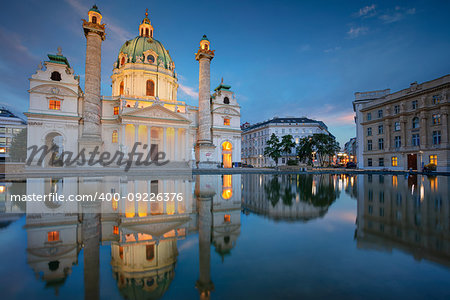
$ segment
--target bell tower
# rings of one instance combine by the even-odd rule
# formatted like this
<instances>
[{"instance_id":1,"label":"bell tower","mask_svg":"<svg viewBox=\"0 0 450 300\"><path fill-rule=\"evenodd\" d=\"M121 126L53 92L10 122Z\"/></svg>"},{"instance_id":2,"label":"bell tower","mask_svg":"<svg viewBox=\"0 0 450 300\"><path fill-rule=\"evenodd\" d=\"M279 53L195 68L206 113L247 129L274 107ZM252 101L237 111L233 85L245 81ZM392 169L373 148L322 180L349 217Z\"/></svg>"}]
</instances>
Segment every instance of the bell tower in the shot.
<instances>
[{"instance_id":1,"label":"bell tower","mask_svg":"<svg viewBox=\"0 0 450 300\"><path fill-rule=\"evenodd\" d=\"M105 38L105 24L101 24L102 16L97 6L95 5L88 11L88 20L83 20L83 28L86 39L86 54L85 77L85 85L82 117L84 124L79 144L80 148L86 148L86 150L90 150L102 144L101 135L101 122L100 124L101 115L101 45Z\"/></svg>"},{"instance_id":2,"label":"bell tower","mask_svg":"<svg viewBox=\"0 0 450 300\"><path fill-rule=\"evenodd\" d=\"M210 65L211 61L214 57L214 50L210 50L210 42L205 34L200 42L200 46L195 56L196 59L199 63L199 111L198 115L199 121L198 137L196 145L196 160L198 167L205 168L215 168L217 165L217 159L215 156L215 147L212 142L212 132L211 134L212 121L210 99L211 98L210 91Z\"/></svg>"},{"instance_id":3,"label":"bell tower","mask_svg":"<svg viewBox=\"0 0 450 300\"><path fill-rule=\"evenodd\" d=\"M148 17L148 9L146 9L145 17L139 27L139 35L143 37L148 37L153 38L153 27Z\"/></svg>"}]
</instances>

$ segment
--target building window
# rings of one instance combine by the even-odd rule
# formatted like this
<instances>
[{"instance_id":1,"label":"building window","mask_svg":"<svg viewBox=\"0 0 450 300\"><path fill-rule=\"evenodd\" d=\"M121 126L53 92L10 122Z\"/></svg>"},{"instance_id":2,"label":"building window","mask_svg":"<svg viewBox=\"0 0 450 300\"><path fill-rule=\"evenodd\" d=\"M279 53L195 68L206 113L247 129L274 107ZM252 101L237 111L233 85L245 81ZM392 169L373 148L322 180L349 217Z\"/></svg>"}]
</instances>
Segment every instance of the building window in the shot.
<instances>
[{"instance_id":1,"label":"building window","mask_svg":"<svg viewBox=\"0 0 450 300\"><path fill-rule=\"evenodd\" d=\"M419 134L413 134L412 137L412 145L415 146L419 146L420 144L420 139Z\"/></svg>"},{"instance_id":2,"label":"building window","mask_svg":"<svg viewBox=\"0 0 450 300\"><path fill-rule=\"evenodd\" d=\"M229 104L230 102L229 98L228 97L224 97L223 103L225 104Z\"/></svg>"},{"instance_id":3,"label":"building window","mask_svg":"<svg viewBox=\"0 0 450 300\"><path fill-rule=\"evenodd\" d=\"M120 84L119 93L119 95L123 95L124 93L124 83L123 80Z\"/></svg>"},{"instance_id":4,"label":"building window","mask_svg":"<svg viewBox=\"0 0 450 300\"><path fill-rule=\"evenodd\" d=\"M436 145L441 144L441 131L433 131L433 144Z\"/></svg>"},{"instance_id":5,"label":"building window","mask_svg":"<svg viewBox=\"0 0 450 300\"><path fill-rule=\"evenodd\" d=\"M372 136L372 129L373 128L369 127L367 129L367 136Z\"/></svg>"},{"instance_id":6,"label":"building window","mask_svg":"<svg viewBox=\"0 0 450 300\"><path fill-rule=\"evenodd\" d=\"M371 113L367 113L367 120L370 121L371 119Z\"/></svg>"},{"instance_id":7,"label":"building window","mask_svg":"<svg viewBox=\"0 0 450 300\"><path fill-rule=\"evenodd\" d=\"M58 100L50 100L49 103L49 109L52 110L60 110L61 102Z\"/></svg>"},{"instance_id":8,"label":"building window","mask_svg":"<svg viewBox=\"0 0 450 300\"><path fill-rule=\"evenodd\" d=\"M383 150L384 148L384 139L382 138L381 137L378 141L378 146L379 150Z\"/></svg>"},{"instance_id":9,"label":"building window","mask_svg":"<svg viewBox=\"0 0 450 300\"><path fill-rule=\"evenodd\" d=\"M51 80L56 81L61 81L61 74L59 72L55 71L51 73Z\"/></svg>"},{"instance_id":10,"label":"building window","mask_svg":"<svg viewBox=\"0 0 450 300\"><path fill-rule=\"evenodd\" d=\"M399 114L400 110L400 106L399 105L395 105L394 108L394 114Z\"/></svg>"},{"instance_id":11,"label":"building window","mask_svg":"<svg viewBox=\"0 0 450 300\"><path fill-rule=\"evenodd\" d=\"M419 128L419 119L420 118L416 117L412 119L412 128Z\"/></svg>"},{"instance_id":12,"label":"building window","mask_svg":"<svg viewBox=\"0 0 450 300\"><path fill-rule=\"evenodd\" d=\"M47 240L48 242L52 242L59 241L59 231L52 231L47 233Z\"/></svg>"},{"instance_id":13,"label":"building window","mask_svg":"<svg viewBox=\"0 0 450 300\"><path fill-rule=\"evenodd\" d=\"M119 234L119 230L118 226L113 226L113 233L114 235L118 235Z\"/></svg>"},{"instance_id":14,"label":"building window","mask_svg":"<svg viewBox=\"0 0 450 300\"><path fill-rule=\"evenodd\" d=\"M121 61L121 65L124 65L125 63L125 57L122 57Z\"/></svg>"},{"instance_id":15,"label":"building window","mask_svg":"<svg viewBox=\"0 0 450 300\"><path fill-rule=\"evenodd\" d=\"M224 118L224 125L226 126L230 126L230 119L228 118Z\"/></svg>"},{"instance_id":16,"label":"building window","mask_svg":"<svg viewBox=\"0 0 450 300\"><path fill-rule=\"evenodd\" d=\"M367 151L372 151L372 140L368 140L367 143Z\"/></svg>"},{"instance_id":17,"label":"building window","mask_svg":"<svg viewBox=\"0 0 450 300\"><path fill-rule=\"evenodd\" d=\"M380 167L384 166L384 158L379 158L379 165Z\"/></svg>"},{"instance_id":18,"label":"building window","mask_svg":"<svg viewBox=\"0 0 450 300\"><path fill-rule=\"evenodd\" d=\"M415 101L412 101L412 108L413 110L417 109L418 105L418 101L417 100L413 100Z\"/></svg>"},{"instance_id":19,"label":"building window","mask_svg":"<svg viewBox=\"0 0 450 300\"><path fill-rule=\"evenodd\" d=\"M146 245L146 260L149 261L153 260L154 258L154 244L150 244L152 245Z\"/></svg>"},{"instance_id":20,"label":"building window","mask_svg":"<svg viewBox=\"0 0 450 300\"><path fill-rule=\"evenodd\" d=\"M115 106L113 111L114 115L118 115L119 113L119 108L117 105L116 108Z\"/></svg>"},{"instance_id":21,"label":"building window","mask_svg":"<svg viewBox=\"0 0 450 300\"><path fill-rule=\"evenodd\" d=\"M394 131L400 131L400 122L395 122L394 125Z\"/></svg>"},{"instance_id":22,"label":"building window","mask_svg":"<svg viewBox=\"0 0 450 300\"><path fill-rule=\"evenodd\" d=\"M230 223L231 221L231 215L227 214L225 215L224 216L224 222L226 223Z\"/></svg>"},{"instance_id":23,"label":"building window","mask_svg":"<svg viewBox=\"0 0 450 300\"><path fill-rule=\"evenodd\" d=\"M97 23L97 18L98 17L94 16L92 18L92 23Z\"/></svg>"},{"instance_id":24,"label":"building window","mask_svg":"<svg viewBox=\"0 0 450 300\"><path fill-rule=\"evenodd\" d=\"M118 134L117 130L114 130L112 133L112 143L117 143L118 141Z\"/></svg>"},{"instance_id":25,"label":"building window","mask_svg":"<svg viewBox=\"0 0 450 300\"><path fill-rule=\"evenodd\" d=\"M441 124L441 115L439 114L433 114L432 118L433 122L433 125L436 125Z\"/></svg>"},{"instance_id":26,"label":"building window","mask_svg":"<svg viewBox=\"0 0 450 300\"><path fill-rule=\"evenodd\" d=\"M395 148L400 148L401 146L401 137L399 136L395 136L394 140Z\"/></svg>"},{"instance_id":27,"label":"building window","mask_svg":"<svg viewBox=\"0 0 450 300\"><path fill-rule=\"evenodd\" d=\"M383 110L378 110L378 118L382 118L383 116Z\"/></svg>"},{"instance_id":28,"label":"building window","mask_svg":"<svg viewBox=\"0 0 450 300\"><path fill-rule=\"evenodd\" d=\"M368 158L367 163L367 164L370 168L372 165L372 158Z\"/></svg>"},{"instance_id":29,"label":"building window","mask_svg":"<svg viewBox=\"0 0 450 300\"><path fill-rule=\"evenodd\" d=\"M383 125L379 125L378 128L378 134L383 134L384 133L384 129Z\"/></svg>"},{"instance_id":30,"label":"building window","mask_svg":"<svg viewBox=\"0 0 450 300\"><path fill-rule=\"evenodd\" d=\"M435 104L435 105L440 103L441 99L440 95L434 95L432 99L433 99L433 104Z\"/></svg>"},{"instance_id":31,"label":"building window","mask_svg":"<svg viewBox=\"0 0 450 300\"><path fill-rule=\"evenodd\" d=\"M429 158L429 162L430 164L434 164L437 165L437 155L430 155Z\"/></svg>"},{"instance_id":32,"label":"building window","mask_svg":"<svg viewBox=\"0 0 450 300\"><path fill-rule=\"evenodd\" d=\"M393 167L398 165L398 158L395 156L391 158L391 163Z\"/></svg>"},{"instance_id":33,"label":"building window","mask_svg":"<svg viewBox=\"0 0 450 300\"><path fill-rule=\"evenodd\" d=\"M155 96L155 85L153 81L151 80L147 80L146 85L146 95L149 96Z\"/></svg>"},{"instance_id":34,"label":"building window","mask_svg":"<svg viewBox=\"0 0 450 300\"><path fill-rule=\"evenodd\" d=\"M150 63L154 63L155 61L155 59L153 55L148 55L147 57L147 61Z\"/></svg>"}]
</instances>

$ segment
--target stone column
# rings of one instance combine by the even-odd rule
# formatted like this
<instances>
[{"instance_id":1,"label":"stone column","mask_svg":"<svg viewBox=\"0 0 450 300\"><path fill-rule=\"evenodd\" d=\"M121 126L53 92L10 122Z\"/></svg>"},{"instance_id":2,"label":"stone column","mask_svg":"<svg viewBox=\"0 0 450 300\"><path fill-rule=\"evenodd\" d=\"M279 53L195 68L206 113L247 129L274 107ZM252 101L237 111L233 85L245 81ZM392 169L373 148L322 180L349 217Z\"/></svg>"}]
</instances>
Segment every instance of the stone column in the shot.
<instances>
[{"instance_id":1,"label":"stone column","mask_svg":"<svg viewBox=\"0 0 450 300\"><path fill-rule=\"evenodd\" d=\"M442 106L440 111L441 119L441 125L442 123L441 132L441 143L442 147L447 147L447 146L449 142L449 138L448 133L449 135L448 126L448 112L446 108L447 107Z\"/></svg>"},{"instance_id":2,"label":"stone column","mask_svg":"<svg viewBox=\"0 0 450 300\"><path fill-rule=\"evenodd\" d=\"M422 149L426 149L428 146L428 138L427 117L425 111L422 111L420 114L420 128L419 132L420 136L420 148Z\"/></svg>"},{"instance_id":3,"label":"stone column","mask_svg":"<svg viewBox=\"0 0 450 300\"><path fill-rule=\"evenodd\" d=\"M167 155L167 128L165 127L163 127L163 150L166 155L166 159L169 159Z\"/></svg>"},{"instance_id":4,"label":"stone column","mask_svg":"<svg viewBox=\"0 0 450 300\"><path fill-rule=\"evenodd\" d=\"M174 161L178 161L179 159L179 153L178 149L179 145L178 140L178 130L179 130L178 128L174 128Z\"/></svg>"},{"instance_id":5,"label":"stone column","mask_svg":"<svg viewBox=\"0 0 450 300\"><path fill-rule=\"evenodd\" d=\"M201 184L200 180L200 176L196 175L195 192L197 199L198 216L199 248L199 278L196 283L196 287L200 294L200 299L210 299L210 292L214 290L214 285L211 280L210 267L210 254L211 238L212 216L212 203L215 192L209 189L207 184Z\"/></svg>"},{"instance_id":6,"label":"stone column","mask_svg":"<svg viewBox=\"0 0 450 300\"><path fill-rule=\"evenodd\" d=\"M102 42L105 38L105 25L89 22L83 19L83 27L86 39L86 53L85 76L85 86L83 104L83 127L80 142L80 148L85 148L89 150L101 145L101 125L100 121L101 117L101 47Z\"/></svg>"},{"instance_id":7,"label":"stone column","mask_svg":"<svg viewBox=\"0 0 450 300\"><path fill-rule=\"evenodd\" d=\"M197 166L203 168L212 168L217 167L217 159L215 153L215 147L212 142L211 127L212 129L212 119L210 103L210 65L211 61L214 57L214 51L210 50L210 44L206 36L204 36L200 43L200 47L195 55L196 60L199 61L199 94L198 131L196 149L196 156Z\"/></svg>"}]
</instances>

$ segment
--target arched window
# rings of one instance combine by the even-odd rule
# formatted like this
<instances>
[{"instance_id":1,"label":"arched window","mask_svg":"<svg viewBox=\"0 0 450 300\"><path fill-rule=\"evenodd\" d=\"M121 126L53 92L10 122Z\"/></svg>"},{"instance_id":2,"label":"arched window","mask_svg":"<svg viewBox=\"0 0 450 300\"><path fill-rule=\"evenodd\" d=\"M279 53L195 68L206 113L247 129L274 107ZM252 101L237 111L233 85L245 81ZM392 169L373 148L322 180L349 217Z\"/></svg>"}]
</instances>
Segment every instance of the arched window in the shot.
<instances>
[{"instance_id":1,"label":"arched window","mask_svg":"<svg viewBox=\"0 0 450 300\"><path fill-rule=\"evenodd\" d=\"M61 81L61 74L59 72L55 71L51 73L51 80L56 81Z\"/></svg>"},{"instance_id":2,"label":"arched window","mask_svg":"<svg viewBox=\"0 0 450 300\"><path fill-rule=\"evenodd\" d=\"M147 27L146 32L146 37L150 36L149 35L149 29Z\"/></svg>"},{"instance_id":3,"label":"arched window","mask_svg":"<svg viewBox=\"0 0 450 300\"><path fill-rule=\"evenodd\" d=\"M121 65L124 65L125 63L125 57L122 57L121 61Z\"/></svg>"},{"instance_id":4,"label":"arched window","mask_svg":"<svg viewBox=\"0 0 450 300\"><path fill-rule=\"evenodd\" d=\"M123 95L124 93L124 83L123 80L120 84L120 88L119 95Z\"/></svg>"},{"instance_id":5,"label":"arched window","mask_svg":"<svg viewBox=\"0 0 450 300\"><path fill-rule=\"evenodd\" d=\"M229 104L230 102L228 97L225 97L223 101L224 104Z\"/></svg>"},{"instance_id":6,"label":"arched window","mask_svg":"<svg viewBox=\"0 0 450 300\"><path fill-rule=\"evenodd\" d=\"M92 18L92 23L97 23L97 18L98 17L94 16Z\"/></svg>"},{"instance_id":7,"label":"arched window","mask_svg":"<svg viewBox=\"0 0 450 300\"><path fill-rule=\"evenodd\" d=\"M147 80L146 85L146 95L149 96L155 96L155 85L153 81L151 80Z\"/></svg>"},{"instance_id":8,"label":"arched window","mask_svg":"<svg viewBox=\"0 0 450 300\"><path fill-rule=\"evenodd\" d=\"M118 134L117 130L114 130L112 133L112 143L118 143Z\"/></svg>"},{"instance_id":9,"label":"arched window","mask_svg":"<svg viewBox=\"0 0 450 300\"><path fill-rule=\"evenodd\" d=\"M419 128L419 119L420 118L416 117L414 119L413 117L412 124L412 128Z\"/></svg>"},{"instance_id":10,"label":"arched window","mask_svg":"<svg viewBox=\"0 0 450 300\"><path fill-rule=\"evenodd\" d=\"M155 61L155 60L154 56L150 55L147 56L147 61L150 63L154 63Z\"/></svg>"},{"instance_id":11,"label":"arched window","mask_svg":"<svg viewBox=\"0 0 450 300\"><path fill-rule=\"evenodd\" d=\"M153 30L151 30L150 33L150 37L153 37Z\"/></svg>"},{"instance_id":12,"label":"arched window","mask_svg":"<svg viewBox=\"0 0 450 300\"><path fill-rule=\"evenodd\" d=\"M154 244L150 244L152 245L146 245L146 260L149 261L153 260L154 256Z\"/></svg>"}]
</instances>

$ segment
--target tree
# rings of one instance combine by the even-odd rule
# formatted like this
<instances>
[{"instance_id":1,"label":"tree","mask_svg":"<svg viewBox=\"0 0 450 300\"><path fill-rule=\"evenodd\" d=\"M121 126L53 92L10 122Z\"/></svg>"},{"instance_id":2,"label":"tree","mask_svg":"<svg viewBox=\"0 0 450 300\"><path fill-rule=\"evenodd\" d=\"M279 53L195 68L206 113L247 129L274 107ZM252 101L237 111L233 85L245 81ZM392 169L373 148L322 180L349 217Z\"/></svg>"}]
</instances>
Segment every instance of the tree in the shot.
<instances>
[{"instance_id":1,"label":"tree","mask_svg":"<svg viewBox=\"0 0 450 300\"><path fill-rule=\"evenodd\" d=\"M328 158L328 160L340 150L339 143L336 141L334 136L326 134L321 133L319 134L314 134L312 138L312 141L315 148L320 165L323 166L325 158Z\"/></svg>"},{"instance_id":2,"label":"tree","mask_svg":"<svg viewBox=\"0 0 450 300\"><path fill-rule=\"evenodd\" d=\"M284 153L286 157L286 162L288 158L288 157L291 152L293 147L295 146L295 142L293 140L293 136L291 135L284 135L282 138L280 145L280 146L282 153Z\"/></svg>"},{"instance_id":3,"label":"tree","mask_svg":"<svg viewBox=\"0 0 450 300\"><path fill-rule=\"evenodd\" d=\"M300 161L307 163L308 165L312 165L314 148L313 146L312 137L308 136L301 139L300 140L297 149L297 156L299 157Z\"/></svg>"},{"instance_id":4,"label":"tree","mask_svg":"<svg viewBox=\"0 0 450 300\"><path fill-rule=\"evenodd\" d=\"M334 136L326 134L321 133L319 134L315 134L301 139L297 148L297 154L300 158L300 160L312 165L313 159L313 153L315 152L319 161L319 163L322 167L325 159L326 158L330 159L340 149L339 145L336 141Z\"/></svg>"},{"instance_id":5,"label":"tree","mask_svg":"<svg viewBox=\"0 0 450 300\"><path fill-rule=\"evenodd\" d=\"M264 150L264 155L269 157L275 161L277 167L278 165L278 158L281 157L281 144L278 138L275 134L272 134L270 138L267 142L267 145Z\"/></svg>"},{"instance_id":6,"label":"tree","mask_svg":"<svg viewBox=\"0 0 450 300\"><path fill-rule=\"evenodd\" d=\"M26 160L27 154L27 130L25 127L24 129L20 131L21 132L17 134L13 137L9 151L9 155L12 161L18 162L22 162Z\"/></svg>"}]
</instances>

